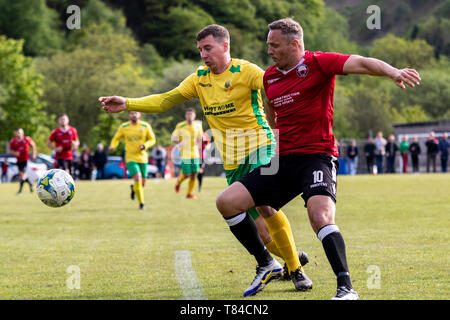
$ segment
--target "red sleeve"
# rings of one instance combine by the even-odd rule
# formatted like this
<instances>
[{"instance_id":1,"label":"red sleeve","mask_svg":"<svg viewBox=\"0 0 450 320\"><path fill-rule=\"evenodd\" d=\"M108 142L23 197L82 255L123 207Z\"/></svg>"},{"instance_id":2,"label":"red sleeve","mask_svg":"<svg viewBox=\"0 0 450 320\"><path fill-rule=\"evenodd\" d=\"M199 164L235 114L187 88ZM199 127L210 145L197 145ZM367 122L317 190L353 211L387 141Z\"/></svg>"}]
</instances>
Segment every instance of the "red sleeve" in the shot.
<instances>
[{"instance_id":1,"label":"red sleeve","mask_svg":"<svg viewBox=\"0 0 450 320\"><path fill-rule=\"evenodd\" d=\"M74 142L75 140L79 140L78 133L77 135L77 130L76 129L72 127L74 135L73 134L73 138Z\"/></svg>"},{"instance_id":2,"label":"red sleeve","mask_svg":"<svg viewBox=\"0 0 450 320\"><path fill-rule=\"evenodd\" d=\"M30 138L32 137L26 136L25 139L26 139L28 144L30 144L34 141Z\"/></svg>"},{"instance_id":3,"label":"red sleeve","mask_svg":"<svg viewBox=\"0 0 450 320\"><path fill-rule=\"evenodd\" d=\"M343 71L343 67L345 63L350 56L351 55L339 54L341 53L328 52L322 53L324 52L315 52L314 57L318 63L322 71L329 76L338 75L344 75Z\"/></svg>"},{"instance_id":4,"label":"red sleeve","mask_svg":"<svg viewBox=\"0 0 450 320\"><path fill-rule=\"evenodd\" d=\"M49 138L50 141L54 142L55 140L55 130L53 130L50 135Z\"/></svg>"},{"instance_id":5,"label":"red sleeve","mask_svg":"<svg viewBox=\"0 0 450 320\"><path fill-rule=\"evenodd\" d=\"M10 142L9 147L10 150L14 150L14 144L13 143L14 139L13 138Z\"/></svg>"}]
</instances>

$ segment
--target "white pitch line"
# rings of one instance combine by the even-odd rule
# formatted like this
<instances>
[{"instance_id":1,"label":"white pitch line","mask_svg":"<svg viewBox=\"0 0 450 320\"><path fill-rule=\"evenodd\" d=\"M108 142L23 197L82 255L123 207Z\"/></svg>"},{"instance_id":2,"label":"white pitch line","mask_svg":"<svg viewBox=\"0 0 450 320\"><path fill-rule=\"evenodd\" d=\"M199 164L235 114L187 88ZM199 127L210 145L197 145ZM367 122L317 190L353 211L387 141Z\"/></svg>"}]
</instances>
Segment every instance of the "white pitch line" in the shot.
<instances>
[{"instance_id":1,"label":"white pitch line","mask_svg":"<svg viewBox=\"0 0 450 320\"><path fill-rule=\"evenodd\" d=\"M184 295L184 299L189 300L205 300L207 299L204 294L202 286L198 280L194 270L193 270L190 251L186 250L175 251L175 270L176 276Z\"/></svg>"}]
</instances>

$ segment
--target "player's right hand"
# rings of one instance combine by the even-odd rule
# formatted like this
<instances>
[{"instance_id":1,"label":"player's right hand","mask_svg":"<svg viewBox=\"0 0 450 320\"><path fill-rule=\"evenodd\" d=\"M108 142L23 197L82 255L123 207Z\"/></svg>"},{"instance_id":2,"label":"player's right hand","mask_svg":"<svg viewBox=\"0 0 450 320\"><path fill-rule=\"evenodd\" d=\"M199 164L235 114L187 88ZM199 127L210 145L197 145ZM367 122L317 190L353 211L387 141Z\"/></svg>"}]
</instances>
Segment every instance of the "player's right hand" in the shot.
<instances>
[{"instance_id":1,"label":"player's right hand","mask_svg":"<svg viewBox=\"0 0 450 320\"><path fill-rule=\"evenodd\" d=\"M126 100L124 97L118 96L108 96L106 97L101 97L97 100L102 104L103 111L104 110L108 113L116 113L124 111L126 108Z\"/></svg>"}]
</instances>

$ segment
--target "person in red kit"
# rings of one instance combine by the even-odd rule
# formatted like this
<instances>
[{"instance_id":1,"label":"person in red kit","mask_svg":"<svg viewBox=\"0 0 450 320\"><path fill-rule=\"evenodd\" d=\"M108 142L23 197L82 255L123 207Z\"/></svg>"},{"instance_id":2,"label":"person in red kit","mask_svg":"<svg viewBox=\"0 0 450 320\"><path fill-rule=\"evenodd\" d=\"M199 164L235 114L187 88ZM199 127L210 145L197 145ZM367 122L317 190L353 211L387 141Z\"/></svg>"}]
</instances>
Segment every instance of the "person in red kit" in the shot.
<instances>
[{"instance_id":1,"label":"person in red kit","mask_svg":"<svg viewBox=\"0 0 450 320\"><path fill-rule=\"evenodd\" d=\"M57 168L67 171L70 174L72 174L73 160L73 150L77 149L79 145L79 140L77 130L73 127L69 125L69 117L65 114L61 114L58 118L59 127L52 131L48 139L47 144L49 147L55 151L55 159L57 162Z\"/></svg>"},{"instance_id":2,"label":"person in red kit","mask_svg":"<svg viewBox=\"0 0 450 320\"><path fill-rule=\"evenodd\" d=\"M28 183L30 188L30 192L33 192L33 187L26 174L27 163L29 159L29 145L32 149L32 160L36 159L37 148L33 140L29 136L25 136L22 128L17 128L15 131L15 137L10 142L9 148L12 153L16 156L17 160L17 164L19 171L20 184L19 188L18 195L22 193L23 184L26 182Z\"/></svg>"},{"instance_id":3,"label":"person in red kit","mask_svg":"<svg viewBox=\"0 0 450 320\"><path fill-rule=\"evenodd\" d=\"M217 199L217 205L223 216L230 216L256 206L271 206L277 210L301 194L304 200L312 228L321 242L329 262L337 279L337 294L331 299L342 300L356 300L360 298L352 286L348 267L344 240L335 222L337 176L338 168L338 150L333 132L333 99L335 75L356 74L390 77L398 87L405 89L405 84L412 87L419 85L420 77L415 69L397 69L380 60L353 55L324 52L312 52L305 50L303 39L303 31L300 24L289 18L279 20L269 24L269 32L267 37L268 53L275 63L264 73L264 86L267 99L266 104L266 114L271 125L278 131L279 139L278 151L279 155L277 173L267 174L267 167L274 167L275 157L270 164L257 168L224 190Z\"/></svg>"}]
</instances>

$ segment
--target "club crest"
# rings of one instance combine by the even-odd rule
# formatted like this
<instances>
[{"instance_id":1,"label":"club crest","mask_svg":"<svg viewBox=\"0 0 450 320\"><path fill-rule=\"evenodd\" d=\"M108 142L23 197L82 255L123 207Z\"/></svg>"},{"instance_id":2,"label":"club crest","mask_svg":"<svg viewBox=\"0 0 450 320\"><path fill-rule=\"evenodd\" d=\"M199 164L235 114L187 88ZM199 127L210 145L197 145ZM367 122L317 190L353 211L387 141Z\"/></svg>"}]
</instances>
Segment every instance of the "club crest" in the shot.
<instances>
[{"instance_id":1,"label":"club crest","mask_svg":"<svg viewBox=\"0 0 450 320\"><path fill-rule=\"evenodd\" d=\"M297 71L297 75L300 77L305 77L308 73L308 67L304 64L300 64L302 65L298 66Z\"/></svg>"}]
</instances>

